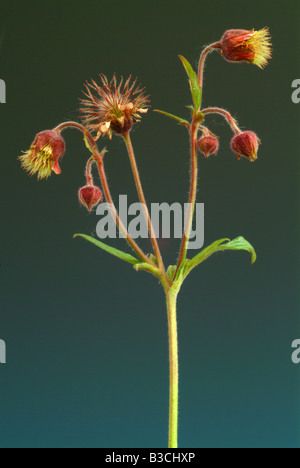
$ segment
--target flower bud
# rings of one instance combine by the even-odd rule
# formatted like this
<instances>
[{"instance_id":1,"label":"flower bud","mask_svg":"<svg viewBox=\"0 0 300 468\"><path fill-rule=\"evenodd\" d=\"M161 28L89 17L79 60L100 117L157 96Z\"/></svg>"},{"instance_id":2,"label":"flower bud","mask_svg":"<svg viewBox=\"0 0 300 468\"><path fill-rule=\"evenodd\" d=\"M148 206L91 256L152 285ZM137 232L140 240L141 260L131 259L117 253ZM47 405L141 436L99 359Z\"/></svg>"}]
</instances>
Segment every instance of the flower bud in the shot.
<instances>
[{"instance_id":1,"label":"flower bud","mask_svg":"<svg viewBox=\"0 0 300 468\"><path fill-rule=\"evenodd\" d=\"M261 142L255 133L251 131L247 131L239 134L235 135L231 141L231 148L237 155L239 160L241 156L247 157L253 163L257 158L257 153L259 145Z\"/></svg>"},{"instance_id":2,"label":"flower bud","mask_svg":"<svg viewBox=\"0 0 300 468\"><path fill-rule=\"evenodd\" d=\"M99 204L103 199L103 195L101 190L99 187L92 185L87 185L79 189L78 195L80 203L83 205L91 212L93 208Z\"/></svg>"},{"instance_id":3,"label":"flower bud","mask_svg":"<svg viewBox=\"0 0 300 468\"><path fill-rule=\"evenodd\" d=\"M205 135L200 138L197 143L198 149L199 149L203 156L203 157L208 158L210 155L217 154L217 153L219 149L219 141L216 137L208 135Z\"/></svg>"},{"instance_id":4,"label":"flower bud","mask_svg":"<svg viewBox=\"0 0 300 468\"><path fill-rule=\"evenodd\" d=\"M29 150L19 157L23 168L32 175L37 173L38 179L46 179L50 176L52 171L58 174L62 173L59 164L59 159L65 154L65 142L59 131L53 130L47 130L37 134L37 135Z\"/></svg>"},{"instance_id":5,"label":"flower bud","mask_svg":"<svg viewBox=\"0 0 300 468\"><path fill-rule=\"evenodd\" d=\"M221 40L221 46L222 54L227 61L232 62L245 62L252 63L262 68L267 64L272 55L271 44L271 40L268 28L257 31L253 30L230 30L226 32Z\"/></svg>"}]
</instances>

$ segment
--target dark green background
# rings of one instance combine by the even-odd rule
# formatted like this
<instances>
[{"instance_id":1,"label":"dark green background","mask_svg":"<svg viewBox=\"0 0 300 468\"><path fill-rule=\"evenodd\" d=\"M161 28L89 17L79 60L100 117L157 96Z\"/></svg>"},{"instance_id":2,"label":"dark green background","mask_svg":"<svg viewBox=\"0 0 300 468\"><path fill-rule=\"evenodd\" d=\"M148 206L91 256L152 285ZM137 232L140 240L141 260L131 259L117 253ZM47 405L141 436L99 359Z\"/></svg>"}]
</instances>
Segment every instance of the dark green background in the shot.
<instances>
[{"instance_id":1,"label":"dark green background","mask_svg":"<svg viewBox=\"0 0 300 468\"><path fill-rule=\"evenodd\" d=\"M206 70L204 104L229 108L244 129L254 129L263 141L256 164L236 160L228 145L232 133L222 118L210 118L211 129L222 138L219 157L200 161L200 185L198 200L206 204L205 229L206 245L219 238L243 235L257 248L258 262L252 267L246 253L217 254L193 273L183 288L179 302L180 370L180 447L296 447L300 445L299 368L291 363L291 342L300 338L298 296L299 249L298 210L299 107L291 103L291 82L299 76L299 1L290 1L134 1L0 1L0 31L5 32L0 51L0 78L7 82L7 104L0 105L1 203L1 295L0 336L7 344L7 365L0 365L0 447L165 447L167 442L168 396L168 360L167 327L163 291L150 276L138 272L79 239L71 240L74 232L94 233L98 218L78 206L77 190L84 182L83 171L87 155L80 134L67 132L67 153L62 163L63 175L39 183L22 171L16 157L30 145L36 133L70 119L76 119L83 82L101 73L138 76L152 97L152 105L186 117L190 99L186 76L176 55L184 54L195 67L203 45L219 39L226 29L270 27L274 45L274 59L264 72L253 66L228 64L217 54L210 55ZM188 140L186 130L151 111L134 130L133 139L148 201L186 202L189 177ZM121 140L115 137L108 145L107 169L114 198L120 193L136 201L131 173ZM161 244L167 263L174 263L179 242ZM126 249L121 240L114 244Z\"/></svg>"}]
</instances>

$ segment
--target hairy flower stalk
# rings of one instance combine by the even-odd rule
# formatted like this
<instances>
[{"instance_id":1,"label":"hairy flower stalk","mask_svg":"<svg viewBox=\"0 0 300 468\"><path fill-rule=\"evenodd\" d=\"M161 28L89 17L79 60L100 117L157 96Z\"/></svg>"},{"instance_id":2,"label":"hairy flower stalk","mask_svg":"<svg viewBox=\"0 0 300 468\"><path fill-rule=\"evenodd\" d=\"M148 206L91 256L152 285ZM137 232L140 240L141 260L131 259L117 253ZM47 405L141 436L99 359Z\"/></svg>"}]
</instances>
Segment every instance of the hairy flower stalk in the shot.
<instances>
[{"instance_id":1,"label":"hairy flower stalk","mask_svg":"<svg viewBox=\"0 0 300 468\"><path fill-rule=\"evenodd\" d=\"M145 217L148 227L148 229L158 265L167 283L169 282L167 277L160 250L156 237L147 205L144 194L140 178L139 173L131 140L129 132L123 135L123 136L127 149L134 177L139 198L143 208Z\"/></svg>"},{"instance_id":2,"label":"hairy flower stalk","mask_svg":"<svg viewBox=\"0 0 300 468\"><path fill-rule=\"evenodd\" d=\"M231 128L233 132L237 134L241 133L241 131L236 120L235 120L229 112L223 109L216 107L210 107L212 108L208 108L201 110L201 112L204 116L212 114L218 114L224 117L227 121Z\"/></svg>"},{"instance_id":3,"label":"hairy flower stalk","mask_svg":"<svg viewBox=\"0 0 300 468\"><path fill-rule=\"evenodd\" d=\"M89 153L85 173L86 185L80 188L78 194L80 202L90 211L102 201L104 195L116 225L132 249L135 256L111 247L87 235L80 235L105 251L133 265L136 271L142 270L151 273L159 280L165 291L167 308L169 336L170 384L169 426L169 448L178 448L178 394L179 384L177 312L177 298L184 281L191 271L216 252L228 250L244 250L250 252L254 263L256 255L253 247L242 237L232 240L220 239L198 253L192 258L187 258L189 241L195 212L198 178L198 156L199 150L206 160L213 154L217 154L220 146L218 138L203 123L206 118L213 114L221 115L229 125L233 133L230 146L239 159L243 156L253 163L256 159L260 140L253 131L242 131L230 112L218 107L202 108L204 65L209 52L219 51L228 62L250 62L263 69L271 56L271 45L268 28L257 31L233 30L226 31L221 40L206 47L201 55L197 74L185 58L180 56L189 78L193 106L189 106L192 112L191 122L163 111L158 111L175 120L188 129L190 143L191 175L188 211L177 264L171 266L166 270L147 206L130 135L133 126L148 111L149 99L142 87L136 85L136 79L132 82L130 77L123 83L123 78L118 82L115 74L110 82L102 73L100 85L93 81L85 83L85 98L81 100L81 114L83 125L76 122L64 122L52 130L47 130L37 135L29 150L20 157L22 167L32 175L36 174L39 179L46 179L53 173L61 174L59 163L65 151L65 142L61 134L66 128L74 128L82 132L84 141ZM121 136L126 146L139 198L143 208L155 256L143 251L132 238L123 224L114 205L104 166L104 157L107 149L98 150L97 141L102 135L111 139L113 134ZM95 184L91 170L95 164L101 183L101 188Z\"/></svg>"},{"instance_id":4,"label":"hairy flower stalk","mask_svg":"<svg viewBox=\"0 0 300 468\"><path fill-rule=\"evenodd\" d=\"M199 87L203 90L204 67L207 56L213 51L221 49L221 42L215 42L205 48L200 57L198 68L198 81Z\"/></svg>"},{"instance_id":5,"label":"hairy flower stalk","mask_svg":"<svg viewBox=\"0 0 300 468\"><path fill-rule=\"evenodd\" d=\"M179 271L181 266L186 259L188 247L192 226L193 221L196 202L197 189L198 181L198 169L197 146L197 138L198 128L197 124L193 123L190 130L191 159L191 182L189 199L188 206L189 206L187 216L186 222L179 255L175 277Z\"/></svg>"},{"instance_id":6,"label":"hairy flower stalk","mask_svg":"<svg viewBox=\"0 0 300 468\"><path fill-rule=\"evenodd\" d=\"M133 124L140 120L140 115L148 112L149 97L145 95L144 90L140 87L135 88L136 80L131 84L131 77L123 84L123 78L118 85L115 74L110 83L104 75L100 75L102 83L101 87L93 80L91 84L87 83L85 94L87 99L82 100L82 107L80 110L83 115L83 123L87 125L87 129L91 132L96 132L96 140L102 135L107 135L111 138L113 132L123 136L128 152L139 197L142 204L151 240L159 267L166 280L168 282L160 251L150 217L140 179L133 149L129 133L132 128ZM92 89L97 94L96 96L92 93Z\"/></svg>"},{"instance_id":7,"label":"hairy flower stalk","mask_svg":"<svg viewBox=\"0 0 300 468\"><path fill-rule=\"evenodd\" d=\"M95 141L87 129L77 122L64 122L54 129L60 132L68 128L75 128L83 133L86 143L93 155L93 160L95 160L99 173L104 194L107 202L110 208L112 217L115 221L118 228L131 247L142 261L151 266L154 266L152 262L131 237L120 219L118 214L110 192L104 167L104 161L103 161L106 150L103 150L101 154L100 154ZM86 175L89 174L91 163L91 157L88 161L86 169Z\"/></svg>"}]
</instances>

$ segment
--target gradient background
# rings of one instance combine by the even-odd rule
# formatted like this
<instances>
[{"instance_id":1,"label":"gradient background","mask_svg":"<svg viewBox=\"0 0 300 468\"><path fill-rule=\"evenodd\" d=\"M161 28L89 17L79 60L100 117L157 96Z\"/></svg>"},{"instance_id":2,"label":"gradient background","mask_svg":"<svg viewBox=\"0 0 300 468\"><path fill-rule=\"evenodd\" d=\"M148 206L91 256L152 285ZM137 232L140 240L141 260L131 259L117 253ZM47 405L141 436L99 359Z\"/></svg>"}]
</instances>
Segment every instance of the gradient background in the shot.
<instances>
[{"instance_id":1,"label":"gradient background","mask_svg":"<svg viewBox=\"0 0 300 468\"><path fill-rule=\"evenodd\" d=\"M257 163L238 162L227 146L232 133L221 117L210 118L211 129L221 137L222 147L218 157L200 161L200 186L198 199L206 206L205 245L219 238L243 235L257 248L258 262L251 267L248 254L236 252L216 255L189 277L179 299L180 367L180 447L300 447L300 368L291 363L291 341L300 338L298 296L299 268L298 191L299 117L300 107L291 103L291 82L299 77L299 1L290 1L177 1L5 1L1 1L0 27L4 39L0 51L0 78L7 82L7 104L0 106L1 132L1 293L0 336L7 344L7 365L0 365L0 447L165 447L167 442L168 407L168 360L167 327L163 291L149 275L139 273L80 239L72 240L74 232L94 233L98 218L78 206L77 191L82 182L87 153L78 132L66 132L67 152L62 165L63 175L38 183L23 172L16 157L29 146L37 132L76 117L83 82L103 72L137 76L152 96L152 106L187 117L190 98L186 77L177 55L184 54L195 66L203 45L219 39L226 29L270 27L274 45L274 59L264 72L253 66L228 64L217 54L210 55L206 70L204 105L219 105L232 111L244 129L254 129L263 141ZM162 116L150 112L134 130L133 139L148 201L186 202L189 178L188 140L186 131ZM127 193L131 202L137 199L125 151L120 139L116 138L106 143L109 149L106 165L114 198ZM171 241L161 245L167 263L174 263L179 243ZM111 243L126 250L124 240Z\"/></svg>"}]
</instances>

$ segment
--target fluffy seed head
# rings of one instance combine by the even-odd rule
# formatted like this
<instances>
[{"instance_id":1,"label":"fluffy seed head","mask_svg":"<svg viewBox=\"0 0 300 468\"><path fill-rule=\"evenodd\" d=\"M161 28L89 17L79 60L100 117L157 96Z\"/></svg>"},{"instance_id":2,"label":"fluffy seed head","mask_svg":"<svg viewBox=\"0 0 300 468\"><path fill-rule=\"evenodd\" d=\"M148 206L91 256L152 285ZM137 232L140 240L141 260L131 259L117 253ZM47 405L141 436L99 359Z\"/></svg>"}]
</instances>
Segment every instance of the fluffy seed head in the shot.
<instances>
[{"instance_id":1,"label":"fluffy seed head","mask_svg":"<svg viewBox=\"0 0 300 468\"><path fill-rule=\"evenodd\" d=\"M90 132L96 132L96 139L103 135L108 135L111 140L112 132L119 134L124 134L130 131L134 123L138 122L141 118L141 114L147 113L149 102L149 96L145 96L144 90L140 86L136 87L136 79L131 84L131 76L123 85L123 77L117 85L116 74L109 83L105 76L101 73L101 86L92 80L91 83L86 82L84 93L87 99L81 99L82 107L80 111L82 114L82 120Z\"/></svg>"},{"instance_id":2,"label":"fluffy seed head","mask_svg":"<svg viewBox=\"0 0 300 468\"><path fill-rule=\"evenodd\" d=\"M81 188L80 187L78 194L80 203L83 205L91 212L93 208L103 201L103 195L101 190L99 187L92 185L87 185Z\"/></svg>"},{"instance_id":3,"label":"fluffy seed head","mask_svg":"<svg viewBox=\"0 0 300 468\"><path fill-rule=\"evenodd\" d=\"M225 33L221 41L221 47L222 53L225 59L230 62L246 62L255 64L262 69L268 64L268 60L272 57L272 48L271 39L268 28L265 28L258 31L252 30L251 31L245 30L230 30Z\"/></svg>"},{"instance_id":4,"label":"fluffy seed head","mask_svg":"<svg viewBox=\"0 0 300 468\"><path fill-rule=\"evenodd\" d=\"M22 167L31 175L37 174L38 180L46 179L51 175L52 171L59 175L61 171L59 164L59 159L64 155L66 146L63 138L59 132L54 130L47 130L37 134L37 135L29 150L19 157Z\"/></svg>"},{"instance_id":5,"label":"fluffy seed head","mask_svg":"<svg viewBox=\"0 0 300 468\"><path fill-rule=\"evenodd\" d=\"M250 162L254 162L257 158L257 154L259 146L261 142L255 133L251 131L247 131L241 133L234 136L231 142L231 147L232 151L236 153L239 160L241 156L248 158Z\"/></svg>"}]
</instances>

